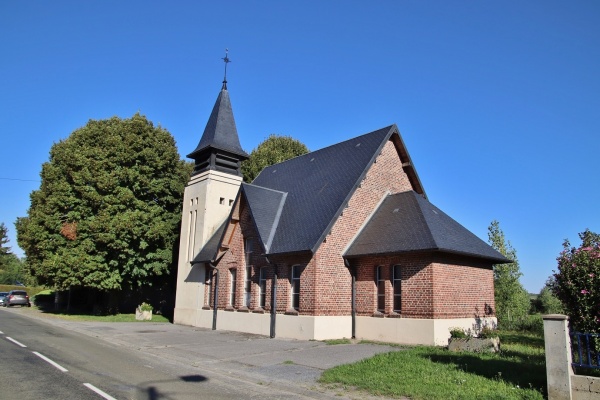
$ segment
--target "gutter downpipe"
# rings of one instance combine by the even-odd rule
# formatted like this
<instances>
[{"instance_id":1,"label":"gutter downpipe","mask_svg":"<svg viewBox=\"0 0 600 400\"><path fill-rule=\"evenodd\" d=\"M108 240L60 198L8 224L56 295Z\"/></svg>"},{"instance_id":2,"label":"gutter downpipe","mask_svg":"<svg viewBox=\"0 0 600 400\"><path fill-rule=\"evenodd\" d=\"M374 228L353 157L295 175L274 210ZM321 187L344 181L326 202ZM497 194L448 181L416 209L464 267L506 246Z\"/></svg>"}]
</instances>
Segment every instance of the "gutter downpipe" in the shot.
<instances>
[{"instance_id":1,"label":"gutter downpipe","mask_svg":"<svg viewBox=\"0 0 600 400\"><path fill-rule=\"evenodd\" d=\"M351 319L352 323L351 330L351 338L354 339L356 338L356 267L351 265L347 258L343 260L350 273L352 282L351 285Z\"/></svg>"},{"instance_id":2,"label":"gutter downpipe","mask_svg":"<svg viewBox=\"0 0 600 400\"><path fill-rule=\"evenodd\" d=\"M268 258L265 257L267 261L267 263L273 266L274 274L272 282L271 310L270 321L270 338L275 338L276 334L276 320L277 298L276 294L277 290L278 269L276 264L272 265Z\"/></svg>"},{"instance_id":3,"label":"gutter downpipe","mask_svg":"<svg viewBox=\"0 0 600 400\"><path fill-rule=\"evenodd\" d=\"M214 281L214 286L213 309L213 313L212 330L216 330L217 322L217 315L218 293L219 271L212 263L212 262L205 264L214 271L216 272L216 277Z\"/></svg>"}]
</instances>

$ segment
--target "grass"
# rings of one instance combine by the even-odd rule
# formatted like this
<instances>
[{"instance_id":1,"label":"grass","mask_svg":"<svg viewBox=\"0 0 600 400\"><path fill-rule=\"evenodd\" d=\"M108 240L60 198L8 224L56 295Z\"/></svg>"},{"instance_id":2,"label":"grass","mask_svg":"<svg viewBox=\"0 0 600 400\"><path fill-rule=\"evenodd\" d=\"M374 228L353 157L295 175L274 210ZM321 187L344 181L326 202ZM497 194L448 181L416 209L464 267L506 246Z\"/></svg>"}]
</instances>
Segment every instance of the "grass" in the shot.
<instances>
[{"instance_id":1,"label":"grass","mask_svg":"<svg viewBox=\"0 0 600 400\"><path fill-rule=\"evenodd\" d=\"M321 382L353 387L375 395L395 397L404 396L415 399L544 399L546 387L544 348L543 338L535 334L511 332L500 332L502 352L498 354L488 353L449 352L445 348L421 346L401 349L397 351L378 355L356 363L336 367L324 372L320 380Z\"/></svg>"},{"instance_id":2,"label":"grass","mask_svg":"<svg viewBox=\"0 0 600 400\"><path fill-rule=\"evenodd\" d=\"M48 312L44 314L50 314L55 317L67 320L82 321L112 322L166 322L170 322L165 316L159 315L154 314L151 321L144 321L136 320L135 314L127 314L105 315L74 314L59 313L48 313Z\"/></svg>"}]
</instances>

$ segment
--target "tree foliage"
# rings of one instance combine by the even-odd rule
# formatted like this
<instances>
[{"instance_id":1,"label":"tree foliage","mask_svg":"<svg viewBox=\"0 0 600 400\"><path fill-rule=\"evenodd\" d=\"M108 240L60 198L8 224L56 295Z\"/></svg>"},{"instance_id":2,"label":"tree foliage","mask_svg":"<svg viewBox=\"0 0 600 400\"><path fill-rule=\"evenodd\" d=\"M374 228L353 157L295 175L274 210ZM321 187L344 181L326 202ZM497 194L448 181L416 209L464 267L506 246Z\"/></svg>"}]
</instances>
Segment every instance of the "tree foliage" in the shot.
<instances>
[{"instance_id":1,"label":"tree foliage","mask_svg":"<svg viewBox=\"0 0 600 400\"><path fill-rule=\"evenodd\" d=\"M249 159L242 163L242 169L243 177L245 182L252 182L265 167L282 162L295 157L305 154L309 152L308 148L301 142L291 137L287 136L270 135L267 139L258 145L258 147L251 152Z\"/></svg>"},{"instance_id":2,"label":"tree foliage","mask_svg":"<svg viewBox=\"0 0 600 400\"><path fill-rule=\"evenodd\" d=\"M91 120L83 127L74 131L68 138L53 145L50 151L50 158L42 167L40 188L31 194L31 203L27 217L17 219L18 243L25 252L30 273L38 279L39 283L60 289L76 286L106 290L116 290L150 283L154 277L168 273L173 263L173 251L178 231L182 193L190 172L187 164L181 161L171 134L161 127L156 127L143 116L137 114L128 119Z\"/></svg>"},{"instance_id":3,"label":"tree foliage","mask_svg":"<svg viewBox=\"0 0 600 400\"><path fill-rule=\"evenodd\" d=\"M588 229L578 235L583 243L578 247L572 247L567 239L563 244L563 249L558 258L558 271L554 271L555 284L552 289L554 293L562 303L570 319L571 328L581 332L600 333L600 235L593 233Z\"/></svg>"},{"instance_id":4,"label":"tree foliage","mask_svg":"<svg viewBox=\"0 0 600 400\"><path fill-rule=\"evenodd\" d=\"M488 228L488 238L491 246L507 258L513 261L511 263L494 265L494 288L495 294L496 314L500 326L509 329L519 325L527 316L530 308L530 304L529 295L522 285L519 280L522 275L519 264L516 251L506 239L498 221L493 221Z\"/></svg>"},{"instance_id":5,"label":"tree foliage","mask_svg":"<svg viewBox=\"0 0 600 400\"><path fill-rule=\"evenodd\" d=\"M9 241L8 236L8 230L4 223L0 223L0 284L4 284L11 285L17 282L27 283L28 280L23 271L23 261L17 257L18 256L11 252L11 248L7 245Z\"/></svg>"}]
</instances>

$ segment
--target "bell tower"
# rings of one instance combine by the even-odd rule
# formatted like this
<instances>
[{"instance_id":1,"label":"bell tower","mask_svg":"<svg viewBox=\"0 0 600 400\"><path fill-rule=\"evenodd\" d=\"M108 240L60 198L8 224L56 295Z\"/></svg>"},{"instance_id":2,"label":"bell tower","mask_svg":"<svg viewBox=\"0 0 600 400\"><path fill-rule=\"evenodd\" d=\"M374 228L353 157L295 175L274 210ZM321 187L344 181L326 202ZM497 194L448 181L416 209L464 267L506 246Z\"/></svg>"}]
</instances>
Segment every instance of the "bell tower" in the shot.
<instances>
[{"instance_id":1,"label":"bell tower","mask_svg":"<svg viewBox=\"0 0 600 400\"><path fill-rule=\"evenodd\" d=\"M227 54L223 59L225 63L225 76L222 87L198 145L187 157L194 160L194 169L185 190L182 216L178 265L176 300L174 322L179 324L197 326L199 316L204 300L205 278L205 269L201 263L192 267L191 262L228 216L242 181L241 162L249 157L240 144L227 87L226 72L229 61Z\"/></svg>"}]
</instances>

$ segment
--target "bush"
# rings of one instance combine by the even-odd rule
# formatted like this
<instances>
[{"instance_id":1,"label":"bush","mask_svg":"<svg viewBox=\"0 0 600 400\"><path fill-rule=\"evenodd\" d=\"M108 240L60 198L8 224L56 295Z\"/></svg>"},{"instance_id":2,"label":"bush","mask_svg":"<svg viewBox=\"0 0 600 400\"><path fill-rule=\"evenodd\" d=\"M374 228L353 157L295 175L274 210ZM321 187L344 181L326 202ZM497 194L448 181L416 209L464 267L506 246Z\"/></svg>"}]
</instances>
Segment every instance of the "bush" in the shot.
<instances>
[{"instance_id":1,"label":"bush","mask_svg":"<svg viewBox=\"0 0 600 400\"><path fill-rule=\"evenodd\" d=\"M578 248L570 247L570 243L566 240L563 244L563 250L557 259L558 263L558 271L554 273L555 283L552 289L555 295L561 302L570 318L571 329L582 332L593 333L600 333L600 235L587 230L579 234L582 243Z\"/></svg>"},{"instance_id":2,"label":"bush","mask_svg":"<svg viewBox=\"0 0 600 400\"><path fill-rule=\"evenodd\" d=\"M494 338L499 337L498 331L488 326L484 326L481 330L478 335L478 337L483 339L488 338Z\"/></svg>"},{"instance_id":3,"label":"bush","mask_svg":"<svg viewBox=\"0 0 600 400\"><path fill-rule=\"evenodd\" d=\"M462 328L458 327L454 327L450 329L450 338L463 339L472 337L472 334L470 330L466 331Z\"/></svg>"}]
</instances>

